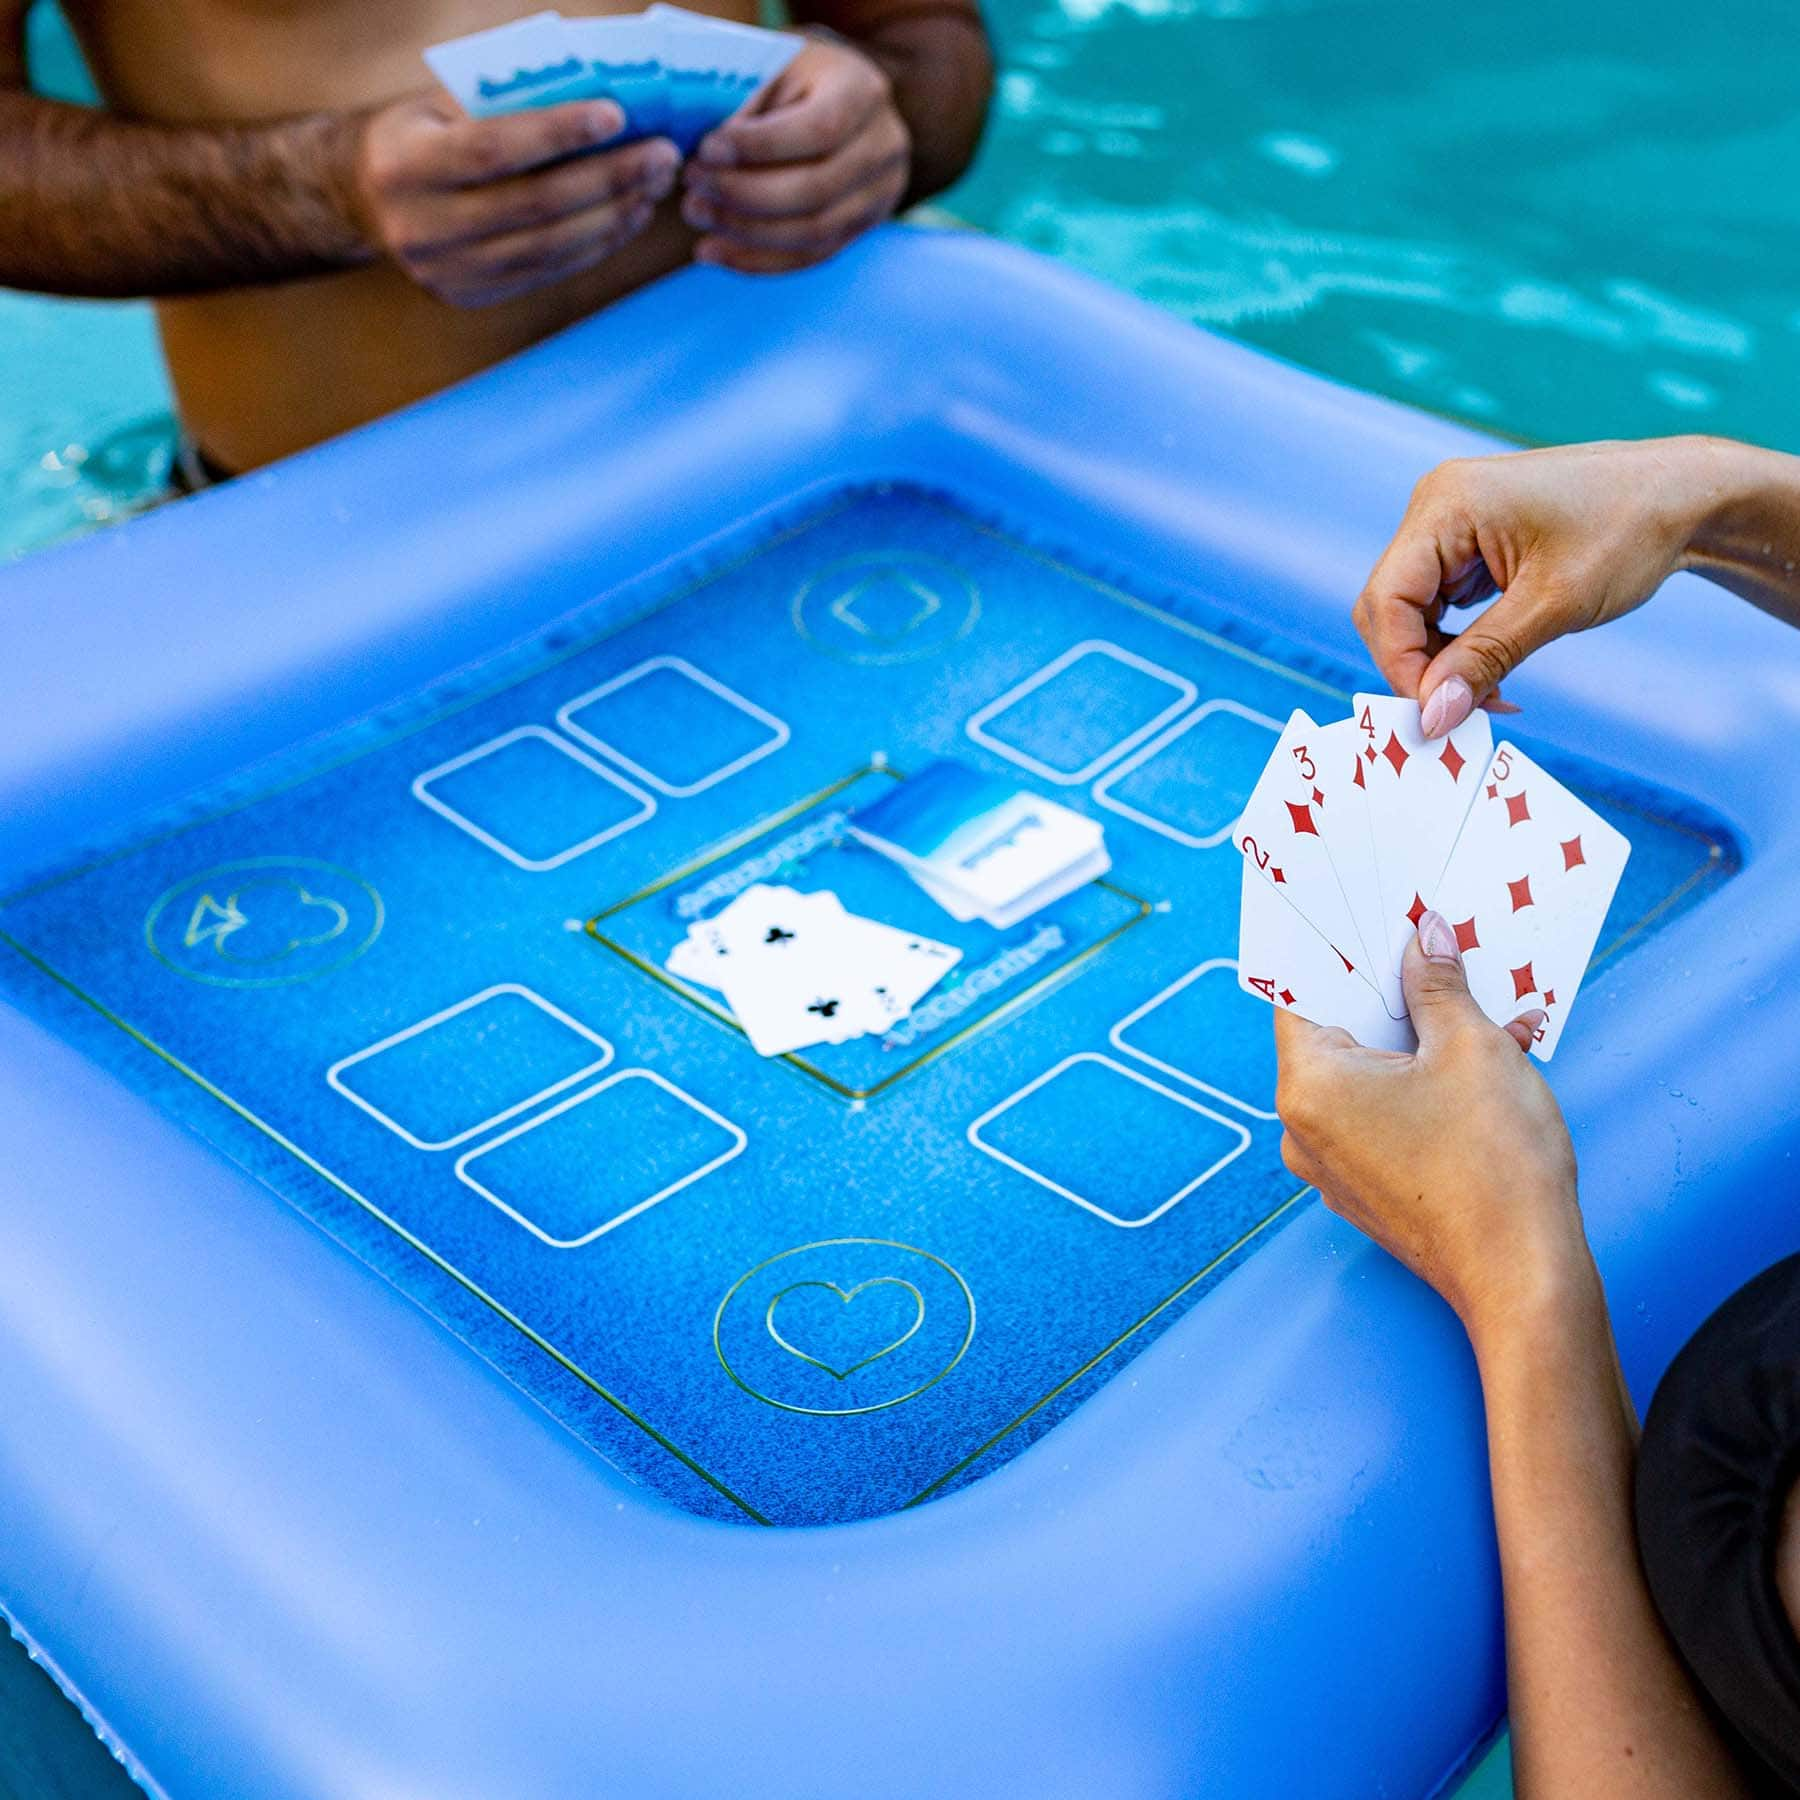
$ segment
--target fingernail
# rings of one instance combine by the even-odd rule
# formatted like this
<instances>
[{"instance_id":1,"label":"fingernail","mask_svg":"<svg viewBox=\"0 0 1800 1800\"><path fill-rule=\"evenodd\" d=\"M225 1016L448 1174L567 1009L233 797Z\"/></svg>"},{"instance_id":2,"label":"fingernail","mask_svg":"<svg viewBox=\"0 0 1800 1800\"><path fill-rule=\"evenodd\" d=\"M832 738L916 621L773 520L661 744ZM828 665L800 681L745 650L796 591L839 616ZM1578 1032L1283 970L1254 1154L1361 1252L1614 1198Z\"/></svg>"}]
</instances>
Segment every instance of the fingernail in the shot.
<instances>
[{"instance_id":1,"label":"fingernail","mask_svg":"<svg viewBox=\"0 0 1800 1800\"><path fill-rule=\"evenodd\" d=\"M1525 1024L1534 1035L1543 1026L1548 1023L1548 1013L1543 1009L1531 1009L1519 1015L1517 1022Z\"/></svg>"},{"instance_id":2,"label":"fingernail","mask_svg":"<svg viewBox=\"0 0 1800 1800\"><path fill-rule=\"evenodd\" d=\"M1495 695L1483 702L1484 709L1492 714L1509 716L1521 713L1523 709L1516 704Z\"/></svg>"},{"instance_id":3,"label":"fingernail","mask_svg":"<svg viewBox=\"0 0 1800 1800\"><path fill-rule=\"evenodd\" d=\"M682 203L682 216L689 226L697 230L704 230L710 228L714 222L714 216L710 207L691 196Z\"/></svg>"},{"instance_id":4,"label":"fingernail","mask_svg":"<svg viewBox=\"0 0 1800 1800\"><path fill-rule=\"evenodd\" d=\"M1437 911L1427 909L1418 920L1417 933L1421 951L1428 959L1460 963L1461 955L1454 931L1448 922Z\"/></svg>"},{"instance_id":5,"label":"fingernail","mask_svg":"<svg viewBox=\"0 0 1800 1800\"><path fill-rule=\"evenodd\" d=\"M712 135L702 140L697 151L697 161L714 166L733 166L737 160L736 152L729 139Z\"/></svg>"},{"instance_id":6,"label":"fingernail","mask_svg":"<svg viewBox=\"0 0 1800 1800\"><path fill-rule=\"evenodd\" d=\"M695 247L693 254L696 262L712 264L720 261L721 253L718 247L710 241L703 241Z\"/></svg>"},{"instance_id":7,"label":"fingernail","mask_svg":"<svg viewBox=\"0 0 1800 1800\"><path fill-rule=\"evenodd\" d=\"M1474 697L1469 683L1458 675L1451 675L1435 688L1422 707L1421 728L1426 738L1434 738L1455 729L1468 717L1473 707Z\"/></svg>"},{"instance_id":8,"label":"fingernail","mask_svg":"<svg viewBox=\"0 0 1800 1800\"><path fill-rule=\"evenodd\" d=\"M614 101L601 101L594 104L589 115L588 123L591 136L595 142L602 142L614 136L623 128L625 121L624 113Z\"/></svg>"}]
</instances>

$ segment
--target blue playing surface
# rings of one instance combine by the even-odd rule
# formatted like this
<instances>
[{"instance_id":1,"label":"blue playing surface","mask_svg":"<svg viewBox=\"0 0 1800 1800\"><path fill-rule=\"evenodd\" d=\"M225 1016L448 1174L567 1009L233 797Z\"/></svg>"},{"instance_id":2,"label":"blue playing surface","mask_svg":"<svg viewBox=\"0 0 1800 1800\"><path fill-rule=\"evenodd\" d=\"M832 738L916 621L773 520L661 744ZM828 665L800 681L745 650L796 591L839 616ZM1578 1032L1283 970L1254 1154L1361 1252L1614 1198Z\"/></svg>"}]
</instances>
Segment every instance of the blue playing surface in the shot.
<instances>
[{"instance_id":1,"label":"blue playing surface","mask_svg":"<svg viewBox=\"0 0 1800 1800\"><path fill-rule=\"evenodd\" d=\"M415 698L244 776L10 903L0 927L33 964L26 994L442 1318L620 1466L695 1511L792 1525L875 1515L951 1489L1039 1436L1256 1246L1298 1196L1279 1159L1269 1012L1234 986L1238 864L1228 830L1290 709L1338 717L1359 680L1190 597L1130 595L916 490L878 490L664 571ZM952 979L888 1036L763 1061L715 1001L661 969L685 929L756 879L837 891L847 906L953 942L965 953ZM846 838L847 816L938 755L1033 785L1105 824L1114 872L1010 931L951 921L888 863ZM1723 841L1686 805L1564 761L1555 765L1634 842L1599 956L1614 956L1726 871Z\"/></svg>"}]
</instances>

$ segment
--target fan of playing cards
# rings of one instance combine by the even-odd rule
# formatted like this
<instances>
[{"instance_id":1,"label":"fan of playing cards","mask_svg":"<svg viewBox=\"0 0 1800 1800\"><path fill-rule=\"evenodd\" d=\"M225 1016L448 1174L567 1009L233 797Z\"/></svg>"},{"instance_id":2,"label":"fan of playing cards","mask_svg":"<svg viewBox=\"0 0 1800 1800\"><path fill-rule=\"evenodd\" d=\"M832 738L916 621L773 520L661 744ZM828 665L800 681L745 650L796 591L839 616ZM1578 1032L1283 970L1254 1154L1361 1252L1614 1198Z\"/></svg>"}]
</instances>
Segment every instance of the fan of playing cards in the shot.
<instances>
[{"instance_id":1,"label":"fan of playing cards","mask_svg":"<svg viewBox=\"0 0 1800 1800\"><path fill-rule=\"evenodd\" d=\"M1622 835L1509 742L1494 748L1488 714L1479 711L1444 739L1426 740L1414 701L1358 694L1351 717L1321 728L1300 710L1291 716L1235 830L1243 857L1239 962L1241 987L1317 1023L1342 1026L1367 1046L1403 1050L1415 1047L1400 983L1401 957L1423 911L1432 907L1452 925L1476 1003L1498 1024L1539 1009L1532 1053L1547 1061L1556 1048L1631 848Z\"/></svg>"},{"instance_id":2,"label":"fan of playing cards","mask_svg":"<svg viewBox=\"0 0 1800 1800\"><path fill-rule=\"evenodd\" d=\"M623 110L627 121L614 144L652 136L669 136L685 154L788 64L804 45L799 37L693 13L672 5L654 4L642 13L568 19L548 11L434 46L423 53L432 72L473 118L581 100L611 99Z\"/></svg>"}]
</instances>

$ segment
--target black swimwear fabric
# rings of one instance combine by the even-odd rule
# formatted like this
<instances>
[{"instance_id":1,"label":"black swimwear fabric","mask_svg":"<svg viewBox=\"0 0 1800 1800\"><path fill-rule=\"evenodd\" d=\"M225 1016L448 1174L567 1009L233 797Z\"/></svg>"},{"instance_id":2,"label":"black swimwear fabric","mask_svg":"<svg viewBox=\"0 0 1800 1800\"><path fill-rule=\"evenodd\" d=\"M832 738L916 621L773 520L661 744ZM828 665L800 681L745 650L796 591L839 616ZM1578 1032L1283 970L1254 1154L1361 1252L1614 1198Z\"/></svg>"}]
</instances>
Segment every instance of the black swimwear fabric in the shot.
<instances>
[{"instance_id":1,"label":"black swimwear fabric","mask_svg":"<svg viewBox=\"0 0 1800 1800\"><path fill-rule=\"evenodd\" d=\"M1774 1266L1739 1290L1707 1320L1665 1373L1646 1420L1636 1482L1636 1513L1641 1554L1654 1599L1676 1646L1715 1708L1764 1772L1759 1794L1800 1797L1800 1649L1775 1582L1775 1551L1789 1491L1800 1474L1800 1260L1799 1255Z\"/></svg>"}]
</instances>

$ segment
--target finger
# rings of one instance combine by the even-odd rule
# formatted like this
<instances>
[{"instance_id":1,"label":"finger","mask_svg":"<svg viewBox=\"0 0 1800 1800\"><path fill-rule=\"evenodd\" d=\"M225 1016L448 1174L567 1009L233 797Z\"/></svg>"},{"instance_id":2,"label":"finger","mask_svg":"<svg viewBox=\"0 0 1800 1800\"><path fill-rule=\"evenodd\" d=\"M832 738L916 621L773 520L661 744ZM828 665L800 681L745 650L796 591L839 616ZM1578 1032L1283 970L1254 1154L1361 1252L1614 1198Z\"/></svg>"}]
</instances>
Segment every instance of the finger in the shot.
<instances>
[{"instance_id":1,"label":"finger","mask_svg":"<svg viewBox=\"0 0 1800 1800\"><path fill-rule=\"evenodd\" d=\"M1548 1013L1542 1009L1530 1009L1502 1028L1506 1034L1512 1037L1522 1051L1528 1052L1532 1043L1537 1039L1548 1019Z\"/></svg>"},{"instance_id":2,"label":"finger","mask_svg":"<svg viewBox=\"0 0 1800 1800\"><path fill-rule=\"evenodd\" d=\"M444 186L474 186L499 180L602 146L624 128L624 113L613 101L572 103L478 120L458 120L436 135L422 163L427 177Z\"/></svg>"},{"instance_id":3,"label":"finger","mask_svg":"<svg viewBox=\"0 0 1800 1800\"><path fill-rule=\"evenodd\" d=\"M732 213L708 213L700 219L684 204L683 215L690 224L707 227L710 233L751 247L775 251L818 252L844 243L885 218L892 210L892 200L884 196L875 197L859 190L817 214L801 219L744 218Z\"/></svg>"},{"instance_id":4,"label":"finger","mask_svg":"<svg viewBox=\"0 0 1800 1800\"><path fill-rule=\"evenodd\" d=\"M671 192L680 167L679 151L667 139L651 139L616 150L584 157L466 192L460 197L458 242L477 242L485 238L546 227L611 201L639 194L656 202Z\"/></svg>"},{"instance_id":5,"label":"finger","mask_svg":"<svg viewBox=\"0 0 1800 1800\"><path fill-rule=\"evenodd\" d=\"M870 128L823 158L809 162L735 169L709 169L690 163L686 178L689 194L698 206L720 215L728 213L774 219L812 216L853 192L890 180L897 190L904 185L906 146L897 126L890 133Z\"/></svg>"},{"instance_id":6,"label":"finger","mask_svg":"<svg viewBox=\"0 0 1800 1800\"><path fill-rule=\"evenodd\" d=\"M741 112L704 138L695 155L702 166L717 168L787 164L821 159L856 135L885 98L883 83L873 78L865 84L838 79L785 103L771 104L767 110Z\"/></svg>"},{"instance_id":7,"label":"finger","mask_svg":"<svg viewBox=\"0 0 1800 1800\"><path fill-rule=\"evenodd\" d=\"M748 275L776 275L797 272L825 261L847 246L848 238L820 243L810 249L788 250L764 248L721 236L707 236L696 244L694 253L696 261Z\"/></svg>"},{"instance_id":8,"label":"finger","mask_svg":"<svg viewBox=\"0 0 1800 1800\"><path fill-rule=\"evenodd\" d=\"M645 197L606 203L539 229L496 237L479 247L466 284L479 292L482 305L535 289L594 265L647 225L654 212L654 204Z\"/></svg>"},{"instance_id":9,"label":"finger","mask_svg":"<svg viewBox=\"0 0 1800 1800\"><path fill-rule=\"evenodd\" d=\"M1406 948L1401 974L1406 1004L1423 1053L1449 1035L1485 1018L1470 994L1455 928L1437 912L1429 909L1420 916L1416 933Z\"/></svg>"},{"instance_id":10,"label":"finger","mask_svg":"<svg viewBox=\"0 0 1800 1800\"><path fill-rule=\"evenodd\" d=\"M1413 698L1431 661L1429 639L1434 627L1443 567L1436 530L1410 511L1396 536L1374 568L1353 610L1354 622L1378 668L1394 693Z\"/></svg>"},{"instance_id":11,"label":"finger","mask_svg":"<svg viewBox=\"0 0 1800 1800\"><path fill-rule=\"evenodd\" d=\"M1453 729L1476 703L1484 699L1531 654L1570 627L1568 595L1557 584L1526 567L1482 615L1435 655L1419 686L1427 736L1436 735L1430 723L1432 698L1452 681L1461 684L1438 709L1438 731Z\"/></svg>"}]
</instances>

